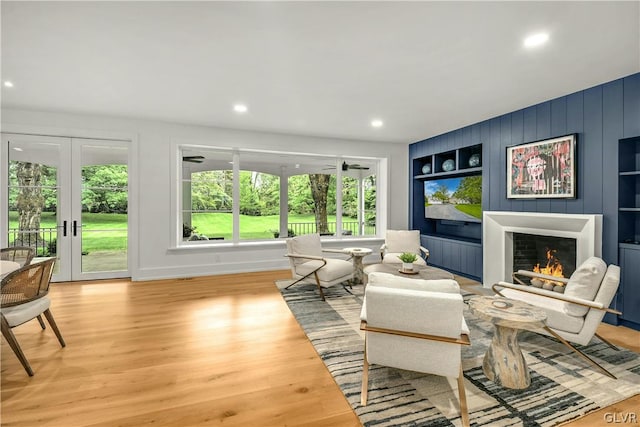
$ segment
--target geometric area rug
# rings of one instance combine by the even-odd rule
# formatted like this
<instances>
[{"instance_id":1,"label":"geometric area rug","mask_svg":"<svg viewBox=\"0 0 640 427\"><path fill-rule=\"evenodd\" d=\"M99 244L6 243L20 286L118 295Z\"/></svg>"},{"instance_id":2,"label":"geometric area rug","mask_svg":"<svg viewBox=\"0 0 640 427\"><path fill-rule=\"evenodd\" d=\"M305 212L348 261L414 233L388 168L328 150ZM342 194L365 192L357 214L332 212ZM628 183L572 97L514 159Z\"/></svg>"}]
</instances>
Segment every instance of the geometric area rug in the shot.
<instances>
[{"instance_id":1,"label":"geometric area rug","mask_svg":"<svg viewBox=\"0 0 640 427\"><path fill-rule=\"evenodd\" d=\"M640 393L640 355L627 349L614 350L595 338L589 345L578 347L619 378L615 380L597 372L561 343L552 338L521 330L518 340L530 370L532 384L527 389L515 390L499 387L486 378L482 370L482 360L493 335L493 324L474 317L465 305L464 317L470 329L471 346L463 346L462 354L468 410L472 426L557 426ZM364 426L461 426L456 379L371 365L369 376L369 396L367 406L360 406L360 390L362 374L364 334L359 330L363 291L363 285L355 285L348 294L341 285L324 289L326 301L320 299L316 285L297 285L287 290L282 287L287 284L279 281L278 286L287 304Z\"/></svg>"}]
</instances>

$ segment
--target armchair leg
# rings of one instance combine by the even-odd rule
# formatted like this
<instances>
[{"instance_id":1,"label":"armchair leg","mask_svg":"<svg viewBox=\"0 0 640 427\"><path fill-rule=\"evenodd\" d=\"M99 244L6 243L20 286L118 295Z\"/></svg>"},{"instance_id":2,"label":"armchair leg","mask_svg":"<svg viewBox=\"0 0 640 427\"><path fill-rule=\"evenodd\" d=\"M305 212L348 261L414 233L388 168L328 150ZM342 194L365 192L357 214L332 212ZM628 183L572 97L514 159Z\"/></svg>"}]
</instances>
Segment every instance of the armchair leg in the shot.
<instances>
[{"instance_id":1,"label":"armchair leg","mask_svg":"<svg viewBox=\"0 0 640 427\"><path fill-rule=\"evenodd\" d=\"M369 366L367 358L366 349L366 332L365 335L364 353L363 364L363 372L362 376L361 395L361 405L366 407L368 395L368 382Z\"/></svg>"},{"instance_id":2,"label":"armchair leg","mask_svg":"<svg viewBox=\"0 0 640 427\"><path fill-rule=\"evenodd\" d=\"M322 301L325 301L325 297L321 286L319 278L317 274L317 271L315 271L314 274L319 291Z\"/></svg>"},{"instance_id":3,"label":"armchair leg","mask_svg":"<svg viewBox=\"0 0 640 427\"><path fill-rule=\"evenodd\" d=\"M44 311L44 314L52 328L58 339L62 347L63 347L67 346L62 336L52 315L52 314L49 309L48 309Z\"/></svg>"},{"instance_id":4,"label":"armchair leg","mask_svg":"<svg viewBox=\"0 0 640 427\"><path fill-rule=\"evenodd\" d=\"M609 341L604 338L600 335L596 333L595 334L596 338L597 337L611 348L617 351L620 351L619 348Z\"/></svg>"},{"instance_id":5,"label":"armchair leg","mask_svg":"<svg viewBox=\"0 0 640 427\"><path fill-rule=\"evenodd\" d=\"M614 379L618 378L615 376L599 364L592 359L587 355L573 346L567 341L547 326L545 326L544 329L560 341L565 345L575 352L586 361L595 367L599 370L604 374Z\"/></svg>"},{"instance_id":6,"label":"armchair leg","mask_svg":"<svg viewBox=\"0 0 640 427\"><path fill-rule=\"evenodd\" d=\"M33 376L34 373L29 363L21 349L7 321L4 316L1 316L1 330L2 334L17 357L22 365L29 376Z\"/></svg>"},{"instance_id":7,"label":"armchair leg","mask_svg":"<svg viewBox=\"0 0 640 427\"><path fill-rule=\"evenodd\" d=\"M463 427L469 427L470 423L466 398L466 395L464 385L464 377L463 373L462 364L460 366L460 371L459 376L457 380L458 386L460 409Z\"/></svg>"}]
</instances>

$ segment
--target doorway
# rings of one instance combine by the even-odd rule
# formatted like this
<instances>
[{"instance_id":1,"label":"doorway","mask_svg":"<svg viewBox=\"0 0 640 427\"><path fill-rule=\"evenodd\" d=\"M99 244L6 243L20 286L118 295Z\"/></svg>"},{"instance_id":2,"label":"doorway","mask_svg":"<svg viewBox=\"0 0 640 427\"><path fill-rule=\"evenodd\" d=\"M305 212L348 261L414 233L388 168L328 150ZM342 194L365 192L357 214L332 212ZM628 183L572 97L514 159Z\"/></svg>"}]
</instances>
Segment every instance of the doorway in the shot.
<instances>
[{"instance_id":1,"label":"doorway","mask_svg":"<svg viewBox=\"0 0 640 427\"><path fill-rule=\"evenodd\" d=\"M121 141L11 134L2 134L2 173L0 179L3 195L0 207L3 217L0 236L0 246L29 246L36 249L38 257L56 256L57 260L53 277L54 282L125 277L130 277L128 242L129 218L128 212L129 178L129 142Z\"/></svg>"}]
</instances>

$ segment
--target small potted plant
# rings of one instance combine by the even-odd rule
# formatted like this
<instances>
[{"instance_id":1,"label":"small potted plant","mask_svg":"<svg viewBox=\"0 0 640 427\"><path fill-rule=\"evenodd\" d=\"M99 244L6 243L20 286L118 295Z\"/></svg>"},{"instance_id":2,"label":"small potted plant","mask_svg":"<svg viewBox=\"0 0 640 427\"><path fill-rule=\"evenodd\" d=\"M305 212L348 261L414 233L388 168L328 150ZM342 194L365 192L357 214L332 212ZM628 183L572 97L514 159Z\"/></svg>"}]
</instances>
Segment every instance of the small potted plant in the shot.
<instances>
[{"instance_id":1,"label":"small potted plant","mask_svg":"<svg viewBox=\"0 0 640 427\"><path fill-rule=\"evenodd\" d=\"M417 260L417 255L413 253L409 253L405 252L401 254L400 254L398 258L402 261L402 269L406 271L412 271L413 269L413 262Z\"/></svg>"}]
</instances>

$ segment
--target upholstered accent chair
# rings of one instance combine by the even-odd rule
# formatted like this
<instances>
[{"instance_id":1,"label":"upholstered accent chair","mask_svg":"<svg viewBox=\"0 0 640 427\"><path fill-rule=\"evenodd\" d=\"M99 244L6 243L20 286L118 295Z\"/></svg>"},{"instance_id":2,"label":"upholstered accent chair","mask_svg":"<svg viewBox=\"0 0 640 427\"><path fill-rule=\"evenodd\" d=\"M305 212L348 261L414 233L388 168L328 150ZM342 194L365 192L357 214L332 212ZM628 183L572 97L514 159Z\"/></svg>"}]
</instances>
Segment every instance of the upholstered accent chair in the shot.
<instances>
[{"instance_id":1,"label":"upholstered accent chair","mask_svg":"<svg viewBox=\"0 0 640 427\"><path fill-rule=\"evenodd\" d=\"M419 230L387 230L385 239L385 243L381 246L380 251L381 259L383 263L395 263L399 264L403 262L397 257L405 252L417 254L418 258L413 264L426 265L429 255L429 251L420 245L420 234Z\"/></svg>"},{"instance_id":2,"label":"upholstered accent chair","mask_svg":"<svg viewBox=\"0 0 640 427\"><path fill-rule=\"evenodd\" d=\"M35 248L27 247L16 246L14 247L9 247L0 249L0 260L6 261L10 261L18 263L21 267L30 264L36 253Z\"/></svg>"},{"instance_id":3,"label":"upholstered accent chair","mask_svg":"<svg viewBox=\"0 0 640 427\"><path fill-rule=\"evenodd\" d=\"M304 283L311 283L317 285L322 300L325 300L323 289L332 286L347 282L353 278L354 271L353 264L349 261L322 256L324 252L344 253L340 250L336 250L322 249L321 242L319 234L308 234L294 237L286 240L287 248L287 253L286 255L289 259L293 279L297 279L293 283L285 288L287 289L297 284Z\"/></svg>"},{"instance_id":4,"label":"upholstered accent chair","mask_svg":"<svg viewBox=\"0 0 640 427\"><path fill-rule=\"evenodd\" d=\"M0 288L1 304L1 311L0 316L2 334L30 377L34 373L15 336L11 329L36 318L42 329L46 328L41 315L44 314L62 347L66 346L50 310L50 300L47 296L55 259L50 259L45 261L27 265L10 273L2 279Z\"/></svg>"},{"instance_id":5,"label":"upholstered accent chair","mask_svg":"<svg viewBox=\"0 0 640 427\"><path fill-rule=\"evenodd\" d=\"M456 378L457 382L462 422L464 426L469 426L469 422L461 357L461 346L470 344L469 331L463 316L463 300L457 283L453 280L419 280L393 276L389 274L373 272L369 274L361 315L361 330L365 330L365 341L361 397L361 404L366 406L368 395L368 373L370 364L376 364L399 369Z\"/></svg>"},{"instance_id":6,"label":"upholstered accent chair","mask_svg":"<svg viewBox=\"0 0 640 427\"><path fill-rule=\"evenodd\" d=\"M618 310L609 308L618 288L620 280L620 268L615 265L608 265L599 257L591 257L581 264L568 279L520 270L514 274L514 280L521 284L499 282L491 286L495 293L505 297L526 302L541 308L547 313L546 327L543 332L556 338L590 364L609 377L616 378L613 374L571 344L587 345L595 335L612 348L618 349L595 332L606 313L622 314ZM564 294L528 285L519 277L535 278L563 283L565 287Z\"/></svg>"}]
</instances>

